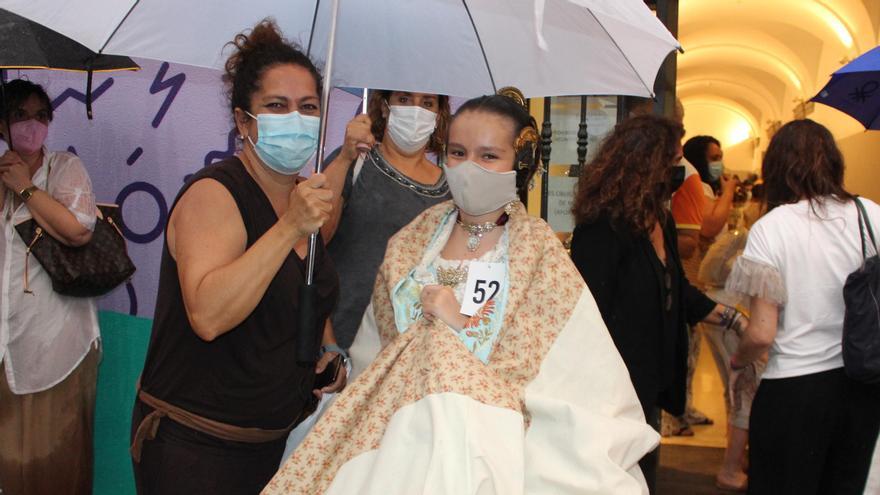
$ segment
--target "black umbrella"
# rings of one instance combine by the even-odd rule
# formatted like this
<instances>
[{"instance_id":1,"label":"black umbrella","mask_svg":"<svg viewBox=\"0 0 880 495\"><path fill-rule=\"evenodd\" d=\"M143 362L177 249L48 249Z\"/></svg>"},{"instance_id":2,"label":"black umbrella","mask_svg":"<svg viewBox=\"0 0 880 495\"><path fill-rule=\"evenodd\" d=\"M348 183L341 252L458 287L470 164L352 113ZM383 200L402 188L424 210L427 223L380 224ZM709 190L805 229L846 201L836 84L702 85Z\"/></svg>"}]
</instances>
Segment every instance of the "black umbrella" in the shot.
<instances>
[{"instance_id":1,"label":"black umbrella","mask_svg":"<svg viewBox=\"0 0 880 495\"><path fill-rule=\"evenodd\" d=\"M113 55L98 54L81 44L53 30L4 9L0 8L0 71L11 69L45 69L87 72L86 104L88 118L92 119L91 98L92 74L96 72L103 72L125 70L140 70L139 66L128 57ZM6 98L0 81L0 101Z\"/></svg>"}]
</instances>

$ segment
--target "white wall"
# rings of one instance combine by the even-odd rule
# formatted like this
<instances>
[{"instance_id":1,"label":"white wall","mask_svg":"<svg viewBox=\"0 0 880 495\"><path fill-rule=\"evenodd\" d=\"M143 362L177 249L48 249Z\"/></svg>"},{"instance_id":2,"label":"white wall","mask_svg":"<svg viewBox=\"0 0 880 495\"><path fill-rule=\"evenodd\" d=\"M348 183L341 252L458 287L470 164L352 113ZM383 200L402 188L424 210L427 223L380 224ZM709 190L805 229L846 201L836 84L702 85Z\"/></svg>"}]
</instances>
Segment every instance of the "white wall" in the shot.
<instances>
[{"instance_id":1,"label":"white wall","mask_svg":"<svg viewBox=\"0 0 880 495\"><path fill-rule=\"evenodd\" d=\"M860 133L838 141L839 146L844 156L846 166L845 185L850 192L862 195L876 202L880 202L880 131L869 131Z\"/></svg>"},{"instance_id":2,"label":"white wall","mask_svg":"<svg viewBox=\"0 0 880 495\"><path fill-rule=\"evenodd\" d=\"M725 168L729 173L737 174L742 178L751 173L760 173L760 153L755 152L754 140L751 139L732 146L723 148Z\"/></svg>"}]
</instances>

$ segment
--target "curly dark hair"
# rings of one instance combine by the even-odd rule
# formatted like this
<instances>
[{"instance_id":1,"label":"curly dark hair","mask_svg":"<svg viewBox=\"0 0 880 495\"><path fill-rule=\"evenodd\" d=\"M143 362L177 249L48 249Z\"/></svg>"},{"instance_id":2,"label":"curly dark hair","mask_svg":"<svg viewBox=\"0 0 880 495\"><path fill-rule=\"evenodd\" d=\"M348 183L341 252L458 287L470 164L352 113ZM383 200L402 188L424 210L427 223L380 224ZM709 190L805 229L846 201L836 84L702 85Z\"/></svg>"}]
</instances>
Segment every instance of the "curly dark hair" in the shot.
<instances>
[{"instance_id":1,"label":"curly dark hair","mask_svg":"<svg viewBox=\"0 0 880 495\"><path fill-rule=\"evenodd\" d=\"M386 90L372 90L369 99L367 113L371 121L371 131L375 139L380 142L383 139L387 123L387 119L383 115L384 104L389 103L390 96L394 91ZM451 112L449 102L449 97L445 95L437 95L438 99L438 120L437 125L429 140L426 150L435 153L441 153L447 140L448 131L448 127L451 117Z\"/></svg>"},{"instance_id":2,"label":"curly dark hair","mask_svg":"<svg viewBox=\"0 0 880 495\"><path fill-rule=\"evenodd\" d=\"M459 115L468 112L485 112L501 116L510 119L514 124L514 134L510 137L515 141L528 126L535 132L535 138L539 135L536 122L525 107L510 97L496 94L497 95L487 95L471 99L460 106L451 120L450 126ZM516 187L521 200L525 203L528 192L528 185L541 163L541 147L539 142L535 141L531 146L525 146L517 152L514 163L514 169L516 173ZM520 163L525 164L525 167L519 167Z\"/></svg>"},{"instance_id":3,"label":"curly dark hair","mask_svg":"<svg viewBox=\"0 0 880 495\"><path fill-rule=\"evenodd\" d=\"M845 167L843 158L829 130L823 126L810 119L792 121L781 127L771 139L762 164L762 173L765 190L765 196L768 211L778 206L797 202L806 199L814 205L825 197L835 196L840 200L848 200L855 197L845 189L843 184Z\"/></svg>"},{"instance_id":4,"label":"curly dark hair","mask_svg":"<svg viewBox=\"0 0 880 495\"><path fill-rule=\"evenodd\" d=\"M602 143L594 159L581 173L572 211L577 223L591 222L603 215L607 217L614 228L623 229L636 233L648 234L657 221L665 222L667 217L666 202L671 194L670 182L672 177L673 167L684 132L682 125L668 118L650 115L641 115L626 120L618 124Z\"/></svg>"},{"instance_id":5,"label":"curly dark hair","mask_svg":"<svg viewBox=\"0 0 880 495\"><path fill-rule=\"evenodd\" d=\"M314 78L318 95L322 90L322 76L313 62L296 44L283 38L277 25L273 19L267 17L249 31L240 33L228 44L234 47L236 51L226 60L223 81L229 86L228 95L232 112L237 108L250 111L250 98L259 87L261 78L267 69L279 64L293 64L307 69Z\"/></svg>"}]
</instances>

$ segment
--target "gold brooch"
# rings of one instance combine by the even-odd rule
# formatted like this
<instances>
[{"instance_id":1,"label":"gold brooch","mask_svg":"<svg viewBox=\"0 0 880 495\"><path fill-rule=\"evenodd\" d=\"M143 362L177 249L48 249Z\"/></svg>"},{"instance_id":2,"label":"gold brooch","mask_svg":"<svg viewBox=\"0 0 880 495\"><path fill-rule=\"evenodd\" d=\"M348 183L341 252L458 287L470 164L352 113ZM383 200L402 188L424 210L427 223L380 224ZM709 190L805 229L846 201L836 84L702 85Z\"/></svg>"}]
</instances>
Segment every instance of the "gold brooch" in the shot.
<instances>
[{"instance_id":1,"label":"gold brooch","mask_svg":"<svg viewBox=\"0 0 880 495\"><path fill-rule=\"evenodd\" d=\"M439 284L445 286L453 288L467 281L468 273L468 266L460 266L456 268L451 268L437 267L437 279Z\"/></svg>"}]
</instances>

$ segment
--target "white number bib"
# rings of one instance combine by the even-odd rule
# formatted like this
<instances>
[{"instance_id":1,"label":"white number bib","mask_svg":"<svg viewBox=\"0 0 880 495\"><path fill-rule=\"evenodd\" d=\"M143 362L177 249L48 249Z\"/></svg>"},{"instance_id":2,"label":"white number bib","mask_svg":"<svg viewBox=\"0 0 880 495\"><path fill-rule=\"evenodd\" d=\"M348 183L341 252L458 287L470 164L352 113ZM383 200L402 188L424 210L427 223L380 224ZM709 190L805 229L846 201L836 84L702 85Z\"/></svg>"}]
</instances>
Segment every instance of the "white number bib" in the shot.
<instances>
[{"instance_id":1,"label":"white number bib","mask_svg":"<svg viewBox=\"0 0 880 495\"><path fill-rule=\"evenodd\" d=\"M505 276L505 263L493 263L472 261L468 269L468 276L461 307L460 314L471 316L488 301L497 296L501 291Z\"/></svg>"}]
</instances>

